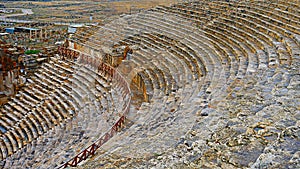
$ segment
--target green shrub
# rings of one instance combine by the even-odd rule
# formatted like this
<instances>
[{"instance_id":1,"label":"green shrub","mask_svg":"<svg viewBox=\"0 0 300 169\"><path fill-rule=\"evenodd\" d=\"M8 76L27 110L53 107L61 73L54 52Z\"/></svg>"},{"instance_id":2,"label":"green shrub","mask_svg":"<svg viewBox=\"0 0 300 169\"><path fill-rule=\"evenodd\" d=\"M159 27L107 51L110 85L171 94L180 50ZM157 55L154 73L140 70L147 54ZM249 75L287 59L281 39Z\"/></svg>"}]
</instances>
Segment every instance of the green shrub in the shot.
<instances>
[{"instance_id":1,"label":"green shrub","mask_svg":"<svg viewBox=\"0 0 300 169\"><path fill-rule=\"evenodd\" d=\"M28 50L24 53L27 54L36 54L40 53L40 50Z\"/></svg>"}]
</instances>

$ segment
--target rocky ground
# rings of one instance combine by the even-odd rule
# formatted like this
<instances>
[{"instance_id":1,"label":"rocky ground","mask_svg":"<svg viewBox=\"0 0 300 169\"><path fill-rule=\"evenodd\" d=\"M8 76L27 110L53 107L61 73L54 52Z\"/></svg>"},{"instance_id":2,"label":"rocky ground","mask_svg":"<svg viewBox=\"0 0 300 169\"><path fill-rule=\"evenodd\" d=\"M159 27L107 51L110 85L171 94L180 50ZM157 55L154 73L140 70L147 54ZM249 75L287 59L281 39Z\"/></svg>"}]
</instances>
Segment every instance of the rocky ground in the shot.
<instances>
[{"instance_id":1,"label":"rocky ground","mask_svg":"<svg viewBox=\"0 0 300 169\"><path fill-rule=\"evenodd\" d=\"M261 70L240 80L236 80L231 89L227 91L228 95L223 101L203 109L195 114L193 125L186 134L177 139L177 143L169 147L166 151L159 153L152 153L152 155L131 157L122 155L119 153L108 153L105 148L100 151L97 156L78 168L300 168L299 152L300 142L300 82L299 65L293 65L295 67Z\"/></svg>"}]
</instances>

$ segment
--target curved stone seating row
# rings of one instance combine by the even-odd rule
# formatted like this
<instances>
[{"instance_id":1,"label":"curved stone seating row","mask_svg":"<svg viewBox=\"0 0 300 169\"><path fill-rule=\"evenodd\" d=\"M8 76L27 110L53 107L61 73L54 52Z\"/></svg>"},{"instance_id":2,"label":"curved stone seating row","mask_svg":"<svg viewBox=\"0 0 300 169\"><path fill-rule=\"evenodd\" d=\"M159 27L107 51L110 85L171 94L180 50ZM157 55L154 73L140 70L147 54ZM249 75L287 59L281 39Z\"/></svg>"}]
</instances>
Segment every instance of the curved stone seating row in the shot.
<instances>
[{"instance_id":1,"label":"curved stone seating row","mask_svg":"<svg viewBox=\"0 0 300 169\"><path fill-rule=\"evenodd\" d=\"M258 59L263 61L262 62L265 62L266 59L265 59L265 54L263 52L259 51L259 56L263 56ZM245 27L245 24L243 25L241 24L241 27ZM234 22L238 22L238 20ZM215 20L215 21L218 21L218 20ZM225 24L224 22L223 24ZM295 46L294 44L293 46ZM268 52L271 53L271 52ZM241 18L240 18L241 19ZM261 63L261 62L260 63Z\"/></svg>"},{"instance_id":2,"label":"curved stone seating row","mask_svg":"<svg viewBox=\"0 0 300 169\"><path fill-rule=\"evenodd\" d=\"M167 49L168 52L171 53L184 62L189 67L190 71L194 74L194 78L198 79L198 78L202 76L202 74L205 74L205 70L203 68L203 64L199 58L193 55L194 52L187 46L185 46L178 41L174 40L176 43L169 45L172 40L169 38L165 36L164 39L159 37L159 33L158 35L153 34L155 35L149 35L153 37L144 37L142 38L147 38L146 43L153 45L154 45L160 50ZM148 25L144 25L145 26L144 28L150 29L154 28ZM141 26L142 24L142 19L138 22ZM137 21L137 20L138 19L134 20Z\"/></svg>"},{"instance_id":3,"label":"curved stone seating row","mask_svg":"<svg viewBox=\"0 0 300 169\"><path fill-rule=\"evenodd\" d=\"M162 69L167 71L174 79L176 81L172 84L174 85L178 85L182 86L186 81L187 77L181 77L186 75L189 71L186 65L183 60L178 60L176 56L168 51L164 51L167 53L162 53L156 54L158 53L152 54L156 56L151 58L151 54L147 50L148 47L143 44L140 43L140 50L133 54L132 61L134 62L138 62L137 65L141 67L144 67L149 68L148 64L151 64L151 66L156 67L152 61L156 62L160 61L161 65L156 65L163 67ZM122 40L121 43L127 45L133 44L136 42L132 41L128 43L127 43ZM155 88L159 88L158 81L154 82ZM165 57L166 54L167 54L174 57ZM155 52L156 51L152 51L150 52ZM172 86L175 87L176 89L176 86ZM125 39L128 40L130 39ZM174 66L169 66L172 65ZM176 68L179 67L181 68Z\"/></svg>"},{"instance_id":4,"label":"curved stone seating row","mask_svg":"<svg viewBox=\"0 0 300 169\"><path fill-rule=\"evenodd\" d=\"M102 73L104 72L99 72L94 68L84 65L86 63L81 63L80 61L77 63L75 63L75 69L77 70L75 76L74 85L76 86L80 86L82 87L80 91L84 93L79 94L81 95L79 96L84 96L85 94L85 99L93 100L97 100L101 102L100 107L95 107L100 110L102 109L109 112L113 112L110 109L114 107L114 103L112 99L112 96L110 92L111 87L110 86L110 80L104 75L107 75ZM83 82L88 82L84 85Z\"/></svg>"},{"instance_id":5,"label":"curved stone seating row","mask_svg":"<svg viewBox=\"0 0 300 169\"><path fill-rule=\"evenodd\" d=\"M155 105L157 104L158 105L157 106L153 106L153 111L150 110L150 112L154 112L150 114L147 115L155 117L155 115L156 115L160 116L158 114L161 112L154 109L156 109L160 107L159 105L164 105L166 102L166 98L165 101L159 104L156 103L160 102L162 100L157 98L157 97L155 97L151 100L155 101L156 104L154 104ZM148 119L152 119L150 118L145 118ZM154 113L155 112L156 112L158 113ZM134 61L134 58L133 59ZM190 91L190 88L189 89Z\"/></svg>"},{"instance_id":6,"label":"curved stone seating row","mask_svg":"<svg viewBox=\"0 0 300 169\"><path fill-rule=\"evenodd\" d=\"M203 59L204 65L205 65L205 69L208 74L210 74L214 71L210 71L208 70L213 70L212 64L208 64L212 62L214 63L214 67L218 67L220 63L219 64L220 61L213 59L215 58L210 55L214 54L217 56L219 55L217 54L212 49L211 44L206 44L207 42L202 40L205 38L206 40L206 37L204 37L201 35L195 33L193 36L191 32L193 31L189 31L188 34L184 34L189 37L187 37L181 40L183 42L195 51L200 52L200 51L205 52L200 55L198 53L198 58L207 58L204 56L208 55L211 60L207 60ZM193 29L192 27L188 26L190 23L183 22L182 20L175 19L177 18L171 18L175 20L174 21L170 20L165 20L164 22L160 22L160 25L170 22L170 24L165 26L177 25L178 23L185 23L183 24L179 24L180 25L175 28L179 29L183 29L181 27L186 28L182 31L190 30L188 29ZM218 58L224 63L228 62L228 59L222 58L222 54L221 57ZM200 44L198 43L202 44L201 48L199 48L197 44ZM157 15L157 13L155 13L151 12L152 15ZM199 40L201 36L201 41L198 42L198 38ZM207 53L207 51L208 50L211 52ZM157 16L152 16L153 18ZM151 18L151 15L148 17ZM205 45L205 49L203 48ZM169 30L172 29L171 27ZM160 16L156 17L159 18L159 17ZM196 37L194 36L197 35Z\"/></svg>"},{"instance_id":7,"label":"curved stone seating row","mask_svg":"<svg viewBox=\"0 0 300 169\"><path fill-rule=\"evenodd\" d=\"M250 7L251 10L255 11L254 14L258 15L258 13L262 15L263 16L262 19L268 19L265 17L270 17L268 20L278 26L282 26L297 34L299 34L298 29L295 27L299 26L298 27L300 26L298 21L296 20L300 18L298 17L290 17L294 15L287 15L287 17L283 16L282 17L282 12L277 10L276 11L270 10L272 7L268 5L264 4L251 3L248 8Z\"/></svg>"},{"instance_id":8,"label":"curved stone seating row","mask_svg":"<svg viewBox=\"0 0 300 169\"><path fill-rule=\"evenodd\" d=\"M12 102L9 102L8 105L4 106L4 108L6 108L13 105L14 107L12 108L18 111L19 109L21 113L21 116L25 116L28 111L29 111L36 106L39 102L40 101L45 98L45 94L40 92L42 91L47 93L48 91L44 90L43 87L38 86L38 83L35 82L29 79L29 85L24 89L17 94L16 98L13 98ZM7 112L8 112L12 110L8 110ZM9 114L10 113L6 114L9 115Z\"/></svg>"},{"instance_id":9,"label":"curved stone seating row","mask_svg":"<svg viewBox=\"0 0 300 169\"><path fill-rule=\"evenodd\" d=\"M131 45L129 44L138 43L139 45L141 50L137 51L134 55L132 59L134 60L132 61L139 60L144 60L146 61L139 65L142 67L157 67L154 63L161 62L157 65L161 70L165 71L165 77L167 84L168 91L172 90L176 88L177 88L175 83L182 83L182 82L178 80L178 72L176 71L172 71L167 67L171 64L173 64L170 60L166 60L167 57L162 57L166 55L166 53L160 51L164 50L162 49L167 49L167 45L161 45L161 43L153 38L153 39L144 42L141 38L134 37L135 40L133 40L127 39L122 41L122 44ZM180 55L182 59L179 60L185 60L186 63L189 61ZM151 43L152 47L154 44L157 48L151 48L150 43ZM172 52L173 51L168 51L168 54ZM167 62L162 62L160 61L164 60ZM170 68L174 68L172 65ZM182 70L178 70L180 71L184 70L183 68ZM166 42L161 42L164 43L168 43ZM144 64L144 66L140 65ZM155 86L159 86L159 83L158 85ZM187 53L184 54L187 55ZM158 75L160 74L159 72ZM160 87L155 87L158 88Z\"/></svg>"},{"instance_id":10,"label":"curved stone seating row","mask_svg":"<svg viewBox=\"0 0 300 169\"><path fill-rule=\"evenodd\" d=\"M9 103L10 106L14 106L15 109L21 111L21 115L19 115L20 119L16 119L14 120L16 125L16 127L20 125L21 125L21 129L24 125L30 126L30 128L35 131L31 133L33 134L29 134L22 137L16 136L16 137L20 138L17 140L21 140L25 138L26 138L27 141L24 140L25 144L28 142L32 141L32 138L36 138L37 137L36 132L37 134L36 129L42 121L37 121L39 122L33 121L34 127L32 127L32 122L26 122L26 119L21 119L28 116L32 116L33 114L34 113L30 112L31 109L35 109L35 106L39 107L38 106L40 105L34 104L28 106L26 110L21 108L22 106L24 107L23 101L24 100L20 99L22 101L16 100L18 99L14 99L12 100L16 103ZM51 116L54 118L51 119L60 118L61 115L62 117L62 114L58 114L61 113L65 113L60 109L59 113L58 112L54 110L53 106L49 104L47 104L47 108L43 110L45 110L48 114L46 114L50 117ZM11 150L12 149L8 148L8 152L5 153L4 158L8 155L10 155L17 150L13 144L13 148L15 149ZM20 92L20 95L28 96L25 98L29 98L31 97L22 92ZM13 113L12 111L6 113L10 116L11 114L9 113ZM3 127L9 127L10 125L6 125ZM56 117L52 116L54 112ZM10 128L11 130L15 130L15 128ZM13 126L15 125L11 123L11 126ZM33 100L30 100L26 102L29 102ZM7 108L7 106L4 106L4 108ZM43 132L39 131L39 134ZM22 122L25 120L25 123ZM46 132L46 130L42 131L45 132ZM14 113L18 113L16 112L14 111ZM2 151L6 151L4 150L2 149ZM47 86L46 83L45 86ZM30 129L28 130L29 132L30 130ZM4 136L6 134L5 132ZM41 101L43 100L38 100ZM4 113L5 109L3 112ZM25 132L28 133L27 131ZM50 107L50 111L49 109Z\"/></svg>"},{"instance_id":11,"label":"curved stone seating row","mask_svg":"<svg viewBox=\"0 0 300 169\"><path fill-rule=\"evenodd\" d=\"M284 57L281 57L281 62L284 60L285 61L285 60L290 60L288 58L286 58L286 56L284 54L280 54L281 56L284 56ZM295 46L294 44L293 46ZM271 61L273 60L271 59ZM275 60L276 63L276 60ZM289 61L286 61L289 62ZM278 44L278 43L277 43ZM282 49L282 48L281 48ZM282 50L281 51L282 51Z\"/></svg>"},{"instance_id":12,"label":"curved stone seating row","mask_svg":"<svg viewBox=\"0 0 300 169\"><path fill-rule=\"evenodd\" d=\"M36 168L43 168L51 166L55 167L63 162L71 156L76 154L76 151L84 148L86 144L91 143L101 135L101 130L105 131L109 127L114 124L118 115L114 113L114 102L118 100L119 106L124 107L123 101L117 92L111 93L109 81L106 77L97 72L93 68L79 64L75 64L67 69L73 72L72 78L66 79L73 87L64 86L59 89L54 89L46 99L42 100L43 104L32 111L24 126L21 122L21 130L32 134L26 134L23 138L28 138L32 144L23 145L30 148L21 149L15 154L6 158L6 162L5 167L20 167L33 166ZM8 146L7 153L17 150L15 139L9 132L5 138L5 147L9 141L13 146ZM60 115L61 112L70 112L73 116L76 112L76 117L68 118L67 123L59 123L53 119L63 119L67 117ZM27 154L33 154L35 155L25 159L21 157ZM64 156L67 150L69 155L59 160L58 156ZM73 104L77 97L78 103ZM47 113L41 114L42 110ZM47 67L51 66L53 64L48 64ZM83 84L82 82L87 83L91 85ZM77 107L75 110L71 106ZM58 123L54 127L53 123ZM74 134L79 136L74 138ZM48 72L47 76L51 75ZM19 148L21 148L20 143L19 144ZM44 156L46 158L40 158ZM127 95L123 97L128 97Z\"/></svg>"},{"instance_id":13,"label":"curved stone seating row","mask_svg":"<svg viewBox=\"0 0 300 169\"><path fill-rule=\"evenodd\" d=\"M152 41L156 40L155 41L158 45L163 44L165 44L161 46L165 49L168 49L169 47L173 47L173 44L171 43L175 43L174 48L181 52L183 56L188 58L193 66L193 69L192 69L197 75L196 79L206 74L204 66L202 62L201 58L197 57L197 56L194 50L187 45L184 44L179 41L174 40L166 36L159 34L156 35L152 35L150 36L154 39Z\"/></svg>"},{"instance_id":14,"label":"curved stone seating row","mask_svg":"<svg viewBox=\"0 0 300 169\"><path fill-rule=\"evenodd\" d=\"M242 48L240 47L241 50L244 54L245 55L250 53L250 51L245 49L250 48L253 52L253 50L252 46L247 47L247 46ZM236 37L232 39L229 39L229 42L235 43L235 45L239 46L240 43L236 42L235 39ZM217 33L216 30L211 29L209 30L213 32L210 33L214 34ZM257 64L253 63L249 65L251 65L251 67L255 67L256 65ZM213 26L215 25L210 24L206 24L209 26ZM227 45L227 49L228 48L234 49L233 48L229 46L229 48ZM236 53L235 55L240 55ZM212 36L211 34L208 36ZM226 46L226 43L222 43L225 44ZM232 51L236 52L233 50L232 50ZM214 28L216 27L212 27ZM227 38L226 36L225 38ZM220 42L219 40L218 42Z\"/></svg>"},{"instance_id":15,"label":"curved stone seating row","mask_svg":"<svg viewBox=\"0 0 300 169\"><path fill-rule=\"evenodd\" d=\"M110 88L109 81L102 76L97 73L92 69L85 66L84 66L82 71L77 72L77 74L75 75L79 76L79 80L81 79L82 82L88 82L89 85L85 87L95 89L95 93L91 94L97 96L101 97L99 99L104 98L106 99L102 100L106 102L100 102L102 103L101 106L103 108L109 112L113 113L114 111L110 109L113 109L115 107L114 102L112 99L112 96L110 92L109 93Z\"/></svg>"},{"instance_id":16,"label":"curved stone seating row","mask_svg":"<svg viewBox=\"0 0 300 169\"><path fill-rule=\"evenodd\" d=\"M48 131L52 124L57 124L57 120L60 121L70 116L65 109L62 109L59 104L55 105L45 96L54 88L54 84L48 81L44 82L40 81L35 81L33 77L29 82L28 86L24 90L17 93L17 97L13 99L8 104L3 106L1 110L2 113L7 114L7 118L1 118L2 123L6 129L7 130L0 135L4 140L4 144L1 148L2 158L4 159L20 149L25 145L29 143L42 134ZM13 140L18 140L18 144L16 147L16 142ZM46 87L47 86L49 87L43 90L38 90ZM50 71L49 69L44 69L45 72ZM42 75L38 74L36 75L42 78ZM46 92L39 95L41 91ZM47 120L47 124L43 123ZM47 72L43 75L48 75ZM34 88L36 90L29 90ZM39 84L43 85L42 88Z\"/></svg>"},{"instance_id":17,"label":"curved stone seating row","mask_svg":"<svg viewBox=\"0 0 300 169\"><path fill-rule=\"evenodd\" d=\"M154 62L158 63L157 62L158 60L162 61L162 59L166 59L162 56L165 55L158 50L154 49L150 51L147 50L150 48L149 43L139 43L140 49L142 49L133 54L132 60L135 62L139 62L136 66L142 67L146 69L146 71L150 71L150 77L153 74L156 80L154 82L154 88L160 89L160 84L166 82L167 84L163 85L167 87L168 88L164 88L168 91L165 92L168 93L170 92L167 92L172 90L172 88L176 88L176 83L180 83L177 77L174 76L178 76L178 71L172 71L169 69L174 67L167 68L166 64L170 64L171 63L160 62L160 64L155 66ZM129 45L134 43L139 40L135 39L135 41L127 42L126 43L123 39L122 44ZM164 78L161 78L166 80L161 80L162 82L160 83L158 79L162 79L157 77L157 76L162 77ZM156 56L154 57L150 57L154 55ZM126 39L126 41L130 40ZM142 62L140 61L143 60ZM152 72L155 71L154 73Z\"/></svg>"},{"instance_id":18,"label":"curved stone seating row","mask_svg":"<svg viewBox=\"0 0 300 169\"><path fill-rule=\"evenodd\" d=\"M144 73L148 75L149 76L146 76L150 78L152 83L153 83L153 87L151 88L160 89L164 91L167 92L166 86L167 87L168 85L166 83L166 79L164 75L164 73L162 73L162 71L153 64L145 63L144 66L138 65L137 66L145 68ZM133 57L145 58L142 53L140 54L133 55L135 56ZM153 94L152 92L151 94Z\"/></svg>"},{"instance_id":19,"label":"curved stone seating row","mask_svg":"<svg viewBox=\"0 0 300 169\"><path fill-rule=\"evenodd\" d=\"M97 74L91 74L91 72L95 73L95 72L84 66L83 69L83 71L77 73L78 76L85 82L90 82L87 84L91 84L87 87L92 88L96 89L94 95L97 96L96 99L107 98L103 100L107 101L104 103L102 102L101 106L103 107L105 106L109 111L110 107L114 107L113 105L109 105L109 104L113 104L113 102L111 102L111 100L109 93L107 93L109 91L109 86L106 85L107 83L106 79L105 79ZM105 92L102 90L105 89ZM107 96L107 94L109 95Z\"/></svg>"},{"instance_id":20,"label":"curved stone seating row","mask_svg":"<svg viewBox=\"0 0 300 169\"><path fill-rule=\"evenodd\" d=\"M99 133L98 136L94 137L94 139L88 142L83 140L84 141L80 141L85 145L85 147L91 143L94 142L92 145L83 150L82 150L84 147L81 148L80 153L76 155L73 159L68 160L64 165L59 166L59 168L62 168L70 166L77 166L77 164L83 160L85 160L87 155L88 156L92 154L90 153L95 151L111 137L113 137L114 133L119 129L124 122L125 115L128 113L131 98L131 95L129 87L126 83L125 79L119 79L123 77L116 70L112 71L110 71L114 69L105 70L109 67L105 65L100 64L103 68L111 77L109 79L112 84L111 88L112 87L110 92L112 96L112 101L117 102L118 106L112 109L115 112L111 112L107 115L114 115L114 117L118 119L117 120L113 119L113 124L109 124L110 128L111 126L113 127L103 134L103 132L96 132L97 128L92 132L95 133ZM108 119L104 117L100 117L96 120L106 120ZM78 59L80 63L82 59L84 60L83 57ZM93 65L92 68L95 69L95 65ZM92 65L92 62L87 64ZM116 111L121 110L121 113ZM91 121L86 121L87 124ZM103 130L107 130L107 128L105 129L100 129ZM75 145L71 144L69 145L73 146ZM87 61L82 61L84 63ZM97 64L96 66L96 71L97 69ZM113 114L115 113L120 113L118 114ZM125 82L125 87L124 85ZM115 91L112 90L117 90ZM99 136L102 135L101 137Z\"/></svg>"},{"instance_id":21,"label":"curved stone seating row","mask_svg":"<svg viewBox=\"0 0 300 169\"><path fill-rule=\"evenodd\" d=\"M300 17L296 16L295 15L291 13L287 14L285 10L271 10L273 9L277 7L278 6L271 4L273 5L259 4L254 4L250 6L253 10L252 14L258 15L265 21L271 22L274 26L275 24L274 29L280 33L281 33L281 41L287 48L289 47L288 51L293 59L299 60L299 49L297 48L296 41L294 38L296 35L300 33L299 30L299 23ZM281 60L285 60L287 59L283 57ZM295 53L297 57L293 57L295 56ZM295 52L292 51L295 50ZM272 18L267 18L270 17ZM280 28L282 27L283 29ZM290 47L293 46L292 48Z\"/></svg>"},{"instance_id":22,"label":"curved stone seating row","mask_svg":"<svg viewBox=\"0 0 300 169\"><path fill-rule=\"evenodd\" d=\"M172 29L173 28L168 27L168 31L165 31L161 29L158 31L162 31L166 32L167 35ZM158 24L161 25L163 25L163 23ZM194 51L200 51L198 50L200 49L196 50ZM210 71L207 72L212 73ZM149 26L146 27L149 28ZM207 65L209 65L208 63ZM217 66L216 64L215 66ZM141 13L141 15L142 15L142 14ZM148 18L147 17L147 19L148 19ZM153 24L153 23L152 22L152 24ZM203 42L202 41L202 43L203 43ZM195 44L196 44L196 43L195 42Z\"/></svg>"},{"instance_id":23,"label":"curved stone seating row","mask_svg":"<svg viewBox=\"0 0 300 169\"><path fill-rule=\"evenodd\" d=\"M137 157L158 151L164 152L166 145L172 144L172 139L178 139L180 135L176 135L170 126L176 127L177 121L171 118L174 113L177 120L189 114L192 119L197 115L188 113L198 111L215 109L230 116L224 108L229 101L239 99L246 100L259 92L265 93L262 97L268 101L267 105L276 103L268 100L278 88L289 86L289 70L284 69L292 65L296 65L299 60L299 37L298 10L299 6L296 1L292 2L279 0L275 2L257 1L204 1L185 3L168 7L160 7L132 16L127 16L119 20L123 29L113 28L114 24L103 26L102 31L107 31L106 36L115 35L113 39L108 40L104 39L100 31L93 36L101 44L111 47L118 42L122 45L128 45L135 48L131 60L137 67L147 68L138 73L146 86L147 92L153 93L151 102L143 104L135 120L135 124L112 140L109 145L105 145L106 154L113 153L131 157ZM162 83L169 85L168 80L173 78L181 88L166 97ZM203 77L199 76L198 82L188 76L196 71L203 72ZM218 129L214 123L220 123L215 121L207 122L207 126L213 133ZM180 83L175 71L180 69L186 83ZM241 95L240 89L243 82L247 86L243 88L253 92L245 95ZM206 124L205 117L197 119ZM206 114L200 114L200 116L210 116L210 112ZM273 95L281 95L285 92L278 92ZM162 52L165 59L159 58ZM162 144L164 139L169 144ZM163 72L155 72L156 68ZM262 84L270 85L262 88ZM104 157L100 154L96 159ZM185 56L186 61L179 56ZM220 115L222 119L228 117ZM179 41L184 45L178 45ZM179 127L177 127L178 133L180 133ZM220 102L221 108L217 107Z\"/></svg>"},{"instance_id":24,"label":"curved stone seating row","mask_svg":"<svg viewBox=\"0 0 300 169\"><path fill-rule=\"evenodd\" d=\"M259 14L257 11L258 8L253 8L254 11L250 10L245 10L242 16L249 19L254 21L256 24L258 23L262 25L267 26L273 30L275 31L268 31L270 35L277 39L278 42L275 42L274 46L280 42L282 42L286 40L286 39L290 39L287 41L293 41L292 36L293 38L293 34L298 33L299 33L297 28L294 27L288 23L284 23L278 20L272 18L274 15L271 16L271 19L266 16L262 14L261 13L261 9ZM280 60L286 60L286 58L280 58ZM259 18L261 19L257 19L257 15ZM283 25L286 25L284 28ZM278 53L280 54L280 50Z\"/></svg>"},{"instance_id":25,"label":"curved stone seating row","mask_svg":"<svg viewBox=\"0 0 300 169\"><path fill-rule=\"evenodd\" d=\"M269 52L270 54L268 59L269 63L270 68L271 67L278 66L279 62L279 57L277 53L276 52L272 54ZM271 43L271 46L265 48L266 51L275 51L274 43L272 39L272 38L273 37L269 38L269 42ZM261 27L260 31L264 32L261 30L266 30L265 32L267 33L268 31L263 27ZM251 26L256 22L251 22L252 25ZM273 35L269 34L268 33L269 37Z\"/></svg>"},{"instance_id":26,"label":"curved stone seating row","mask_svg":"<svg viewBox=\"0 0 300 169\"><path fill-rule=\"evenodd\" d=\"M264 53L263 52L259 52L260 57L261 56L266 56L262 54ZM264 57L262 60L261 58L262 62L260 63L263 63L265 59ZM255 65L254 63L253 65ZM253 49L252 48L252 50L253 50ZM254 60L255 60L255 59L254 58Z\"/></svg>"},{"instance_id":27,"label":"curved stone seating row","mask_svg":"<svg viewBox=\"0 0 300 169\"><path fill-rule=\"evenodd\" d=\"M282 60L286 60L286 58L283 58ZM239 5L239 4L238 4ZM240 6L239 6L240 7ZM278 36L277 36L278 37Z\"/></svg>"},{"instance_id":28,"label":"curved stone seating row","mask_svg":"<svg viewBox=\"0 0 300 169\"><path fill-rule=\"evenodd\" d=\"M264 43L259 39L257 39L247 32L243 31L243 30L236 27L228 24L227 26L224 22L225 21L215 20L214 22L218 28L221 28L222 30L227 32L231 34L237 38L235 39L239 39L240 43L242 41L244 41L247 47L248 46L251 50L251 51L256 53L257 55L257 51L261 51L264 50ZM257 59L252 59L259 63L254 63L252 64L257 64L258 67L266 67L267 65L267 58L257 56ZM241 38L247 38L245 39L247 40L243 39ZM243 37L242 36L243 34Z\"/></svg>"},{"instance_id":29,"label":"curved stone seating row","mask_svg":"<svg viewBox=\"0 0 300 169\"><path fill-rule=\"evenodd\" d=\"M112 125L115 120L114 119L119 116L117 114L113 114L112 109L115 107L111 105L113 100L110 97L109 91L106 91L104 87L101 91L102 91L101 98L101 104L97 106L97 102L92 102L84 107L88 107L81 111L80 111L75 121L72 121L72 126L67 133L60 137L64 141L62 145L57 143L57 147L53 148L49 148L48 152L54 151L60 154L56 155L52 153L51 159L47 159L46 163L39 167L44 168L43 166L51 166L55 167L55 165L60 164L76 154L80 150L86 147L86 144L90 144L98 138L101 133L100 131L103 131ZM93 74L94 79L90 77L89 79L92 89L93 83L98 83L96 79L95 73L92 73L93 71L86 67L82 67L81 69L86 76ZM65 156L65 153L67 153L69 157L65 157L57 161L58 155L60 156ZM78 133L83 133L81 137L75 138L73 135ZM99 89L99 87L95 87L95 91ZM90 98L91 101L96 98ZM70 132L71 130L71 134L67 134Z\"/></svg>"},{"instance_id":30,"label":"curved stone seating row","mask_svg":"<svg viewBox=\"0 0 300 169\"><path fill-rule=\"evenodd\" d=\"M254 1L252 2L248 2L250 6L249 7L249 8L254 7L258 7L262 9L275 9L272 11L262 11L262 13L278 13L278 16L275 16L279 18L287 17L296 21L298 20L299 22L299 11L297 10L299 7L299 5L292 3L289 1L281 1L282 2L278 1L279 3L273 1L273 3L258 3ZM297 14L298 12L298 16ZM281 20L280 18L279 20Z\"/></svg>"}]
</instances>

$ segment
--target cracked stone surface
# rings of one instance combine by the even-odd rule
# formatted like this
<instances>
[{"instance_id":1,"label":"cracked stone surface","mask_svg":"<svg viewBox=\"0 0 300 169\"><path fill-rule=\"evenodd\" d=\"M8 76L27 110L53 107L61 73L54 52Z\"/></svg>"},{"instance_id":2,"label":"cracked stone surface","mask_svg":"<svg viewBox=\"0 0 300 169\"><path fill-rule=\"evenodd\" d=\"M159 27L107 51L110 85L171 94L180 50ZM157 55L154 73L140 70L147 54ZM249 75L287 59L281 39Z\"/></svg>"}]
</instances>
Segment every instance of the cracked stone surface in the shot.
<instances>
[{"instance_id":1,"label":"cracked stone surface","mask_svg":"<svg viewBox=\"0 0 300 169\"><path fill-rule=\"evenodd\" d=\"M178 137L175 144L170 144L169 148L163 150L159 149L154 149L150 151L145 147L152 146L154 141L157 146L165 135L158 135L158 138L151 139L150 135L154 131L138 128L144 131L145 135L135 136L130 136L134 140L142 139L141 143L147 151L133 149L139 145L135 143L129 148L119 148L110 153L109 146L105 146L96 158L91 159L90 161L79 168L91 167L132 168L299 168L300 142L300 113L299 106L300 102L299 83L299 70L285 69L279 68L275 70L276 76L271 77L277 80L270 80L266 75L273 72L269 70L262 72L257 72L256 75L246 77L239 82L234 88L235 97L229 95L223 101L211 108L204 108L200 113L190 114L190 118L194 119L192 127L183 135ZM278 82L278 77L289 76L289 83L285 81ZM182 114L187 113L184 109L178 111ZM165 131L169 130L166 126L160 128ZM157 121L153 127L161 124ZM143 124L144 127L152 124ZM114 140L108 144L114 144ZM129 157L124 154L131 154Z\"/></svg>"}]
</instances>

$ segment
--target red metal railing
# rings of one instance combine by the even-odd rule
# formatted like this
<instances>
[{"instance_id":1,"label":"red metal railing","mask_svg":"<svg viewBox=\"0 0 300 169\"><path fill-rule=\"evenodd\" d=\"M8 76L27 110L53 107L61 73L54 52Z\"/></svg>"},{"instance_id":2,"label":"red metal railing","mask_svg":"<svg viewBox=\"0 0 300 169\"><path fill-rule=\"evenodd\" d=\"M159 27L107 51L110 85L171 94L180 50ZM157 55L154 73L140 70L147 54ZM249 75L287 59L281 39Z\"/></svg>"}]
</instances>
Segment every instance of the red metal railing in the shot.
<instances>
[{"instance_id":1,"label":"red metal railing","mask_svg":"<svg viewBox=\"0 0 300 169\"><path fill-rule=\"evenodd\" d=\"M86 64L88 64L95 67L97 66L99 72L104 72L106 76L107 76L111 79L109 80L114 80L115 84L116 85L120 86L125 93L129 95L129 99L125 101L126 107L121 113L120 117L114 125L104 134L96 141L64 164L58 167L58 169L69 167L75 167L81 162L94 155L97 149L99 148L115 135L123 126L125 122L126 116L129 113L130 109L131 97L130 93L131 93L129 84L127 82L123 76L117 70L110 66L102 62L95 58L93 58L87 54L79 53L78 51L74 51L71 49L63 48L59 48L60 54L64 55L62 54L68 55L72 54L72 56L65 56L68 58L74 58L73 54L75 54L79 58L79 62Z\"/></svg>"}]
</instances>

